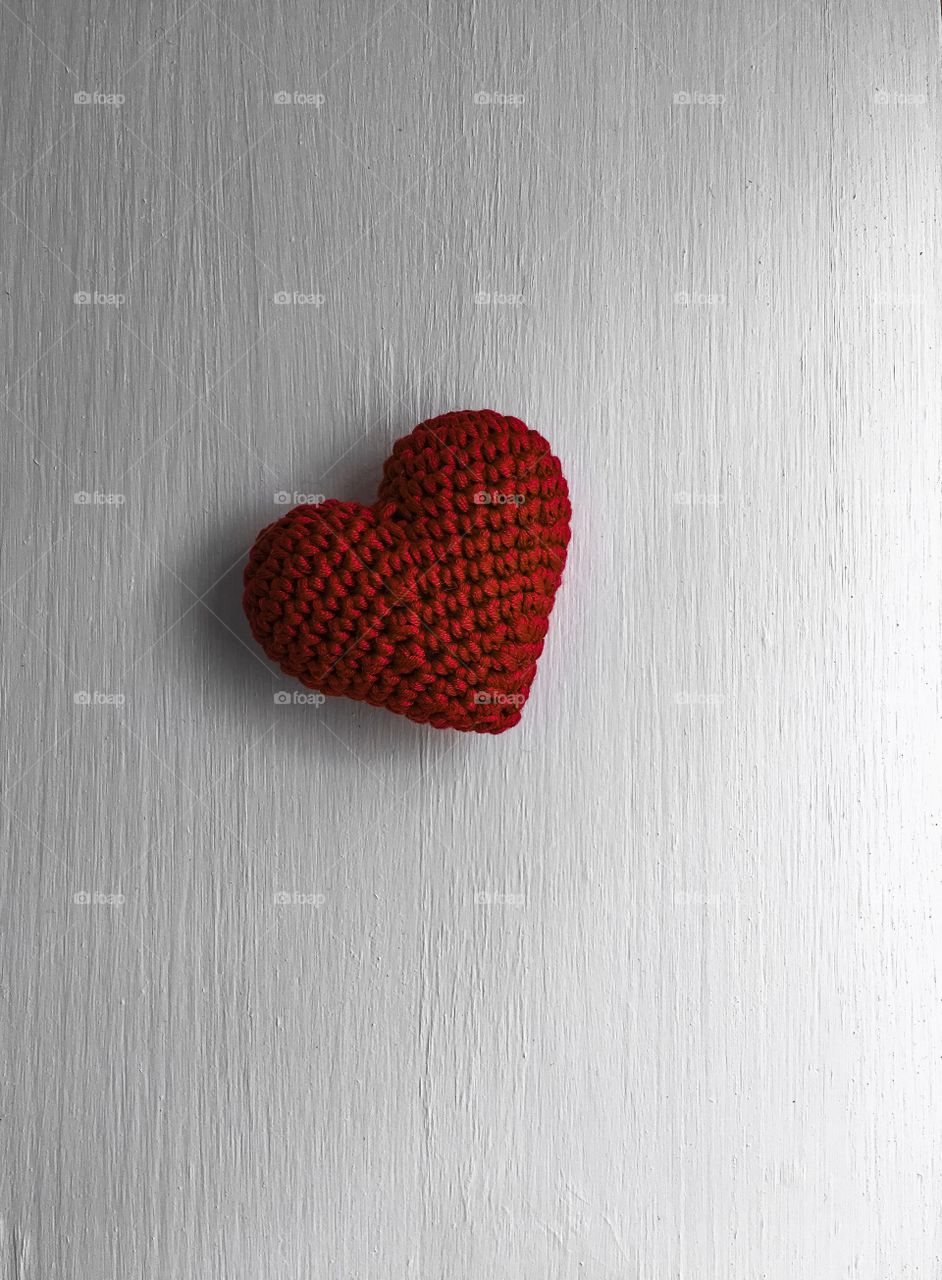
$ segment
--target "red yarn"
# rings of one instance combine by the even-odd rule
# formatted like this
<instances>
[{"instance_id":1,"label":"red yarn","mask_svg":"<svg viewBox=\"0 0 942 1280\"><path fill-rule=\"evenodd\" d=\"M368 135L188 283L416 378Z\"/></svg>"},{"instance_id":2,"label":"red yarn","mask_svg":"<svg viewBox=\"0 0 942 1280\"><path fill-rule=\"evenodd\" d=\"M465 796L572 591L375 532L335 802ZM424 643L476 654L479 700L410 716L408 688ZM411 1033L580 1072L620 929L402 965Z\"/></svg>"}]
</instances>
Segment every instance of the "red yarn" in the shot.
<instances>
[{"instance_id":1,"label":"red yarn","mask_svg":"<svg viewBox=\"0 0 942 1280\"><path fill-rule=\"evenodd\" d=\"M372 507L334 500L296 507L260 532L245 570L244 608L254 636L270 659L309 688L368 702L433 726L498 734L517 723L531 687L566 558L571 510L565 478L546 441L519 420L486 410L454 412L425 422L397 442L385 465L377 502Z\"/></svg>"}]
</instances>

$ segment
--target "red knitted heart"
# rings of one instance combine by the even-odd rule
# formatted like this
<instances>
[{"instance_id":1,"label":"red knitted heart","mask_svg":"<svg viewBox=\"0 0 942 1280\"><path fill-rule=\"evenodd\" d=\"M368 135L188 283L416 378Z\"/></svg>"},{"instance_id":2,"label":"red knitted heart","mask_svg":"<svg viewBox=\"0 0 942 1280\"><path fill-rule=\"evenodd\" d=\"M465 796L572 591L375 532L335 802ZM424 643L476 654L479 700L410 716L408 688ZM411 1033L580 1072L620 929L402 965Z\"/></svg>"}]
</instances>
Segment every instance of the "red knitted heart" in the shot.
<instances>
[{"instance_id":1,"label":"red knitted heart","mask_svg":"<svg viewBox=\"0 0 942 1280\"><path fill-rule=\"evenodd\" d=\"M284 672L319 692L362 700L437 727L499 733L517 723L531 687L566 558L571 510L565 478L545 439L516 419L485 410L450 413L423 423L396 444L385 464L377 502L372 507L334 500L295 508L260 532L245 570L244 608L255 639Z\"/></svg>"}]
</instances>

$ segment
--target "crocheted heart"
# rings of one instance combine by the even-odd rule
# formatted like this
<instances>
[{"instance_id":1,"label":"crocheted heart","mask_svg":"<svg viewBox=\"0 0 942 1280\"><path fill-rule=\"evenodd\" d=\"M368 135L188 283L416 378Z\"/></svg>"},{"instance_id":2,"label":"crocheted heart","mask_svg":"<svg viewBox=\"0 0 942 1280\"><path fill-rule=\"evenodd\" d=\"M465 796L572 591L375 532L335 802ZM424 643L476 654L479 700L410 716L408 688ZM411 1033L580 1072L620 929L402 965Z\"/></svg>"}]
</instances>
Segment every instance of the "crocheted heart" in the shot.
<instances>
[{"instance_id":1,"label":"crocheted heart","mask_svg":"<svg viewBox=\"0 0 942 1280\"><path fill-rule=\"evenodd\" d=\"M334 500L296 507L262 531L251 551L244 577L244 608L254 636L271 660L310 689L365 701L433 726L498 734L517 723L530 691L566 559L571 511L566 480L546 441L519 420L489 411L462 411L429 420L398 441L385 464L377 502L370 506Z\"/></svg>"}]
</instances>

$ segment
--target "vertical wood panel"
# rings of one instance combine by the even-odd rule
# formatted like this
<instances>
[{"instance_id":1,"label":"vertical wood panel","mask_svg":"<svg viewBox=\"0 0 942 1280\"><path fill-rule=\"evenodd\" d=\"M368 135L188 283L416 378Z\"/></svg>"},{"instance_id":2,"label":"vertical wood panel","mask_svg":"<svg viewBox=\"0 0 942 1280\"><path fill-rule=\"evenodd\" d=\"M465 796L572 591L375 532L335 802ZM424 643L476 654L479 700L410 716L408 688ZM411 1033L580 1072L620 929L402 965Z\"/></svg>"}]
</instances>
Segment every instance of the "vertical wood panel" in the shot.
<instances>
[{"instance_id":1,"label":"vertical wood panel","mask_svg":"<svg viewBox=\"0 0 942 1280\"><path fill-rule=\"evenodd\" d=\"M4 1280L189 1277L722 1280L929 1277L939 1270L940 577L938 20L930 5L727 0L554 6L217 4L10 3L0 6L3 385L2 609L4 1093L0 1273ZM425 730L368 707L277 705L283 682L253 647L238 604L243 555L285 492L371 499L391 443L425 416L485 405L521 415L550 438L565 463L575 509L572 557L523 725L496 740Z\"/></svg>"}]
</instances>

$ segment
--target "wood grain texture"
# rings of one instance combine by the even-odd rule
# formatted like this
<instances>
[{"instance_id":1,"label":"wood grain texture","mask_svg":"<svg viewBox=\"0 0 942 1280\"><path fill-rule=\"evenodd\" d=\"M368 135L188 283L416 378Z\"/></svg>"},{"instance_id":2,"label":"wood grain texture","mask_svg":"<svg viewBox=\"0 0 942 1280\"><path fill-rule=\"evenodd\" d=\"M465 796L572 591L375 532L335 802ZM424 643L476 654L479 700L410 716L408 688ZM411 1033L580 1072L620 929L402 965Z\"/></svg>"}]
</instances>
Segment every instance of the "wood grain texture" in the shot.
<instances>
[{"instance_id":1,"label":"wood grain texture","mask_svg":"<svg viewBox=\"0 0 942 1280\"><path fill-rule=\"evenodd\" d=\"M296 0L0 3L2 414L3 1030L2 1280L389 1280L797 1280L900 1280L942 1275L940 1089L940 491L938 14L920 0L729 0L539 5L301 4ZM499 739L441 733L354 704L278 705L284 684L251 643L238 604L244 552L286 492L371 500L391 442L436 412L484 405L520 415L551 440L569 476L575 512L570 563L524 723Z\"/></svg>"}]
</instances>

